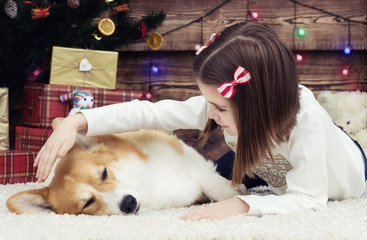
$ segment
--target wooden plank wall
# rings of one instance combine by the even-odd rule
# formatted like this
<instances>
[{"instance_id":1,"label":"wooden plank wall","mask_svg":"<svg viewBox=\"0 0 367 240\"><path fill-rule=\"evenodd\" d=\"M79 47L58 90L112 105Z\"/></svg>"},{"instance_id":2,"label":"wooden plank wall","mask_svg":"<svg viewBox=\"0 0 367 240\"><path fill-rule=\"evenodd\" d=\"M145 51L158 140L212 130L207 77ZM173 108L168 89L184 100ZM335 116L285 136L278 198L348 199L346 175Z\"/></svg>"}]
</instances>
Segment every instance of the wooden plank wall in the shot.
<instances>
[{"instance_id":1,"label":"wooden plank wall","mask_svg":"<svg viewBox=\"0 0 367 240\"><path fill-rule=\"evenodd\" d=\"M342 50L348 41L348 23L346 20L312 9L304 7L289 0L249 0L249 10L258 12L259 16L258 21L270 25L281 37L286 44L291 48L294 23L298 26L306 28L306 37L297 40L294 46L298 49L313 50ZM228 1L222 0L204 0L200 1L194 0L178 0L174 1L168 0L135 0L131 1L131 15L138 18L144 15L148 12L162 10L167 13L166 20L158 30L163 35L171 30L184 25L206 14L212 9L222 3L226 2L222 7L203 19L203 26L204 40L208 39L213 32L218 32L231 25L237 22L245 21L247 16L247 0L232 0ZM340 16L345 18L349 18L351 26L352 44L354 49L359 50L365 50L367 47L366 36L367 32L366 25L361 23L356 23L359 21L367 21L367 2L363 0L299 0L300 3L304 3ZM186 27L171 33L165 35L166 41L161 50L192 50L193 46L201 40L201 29L200 20ZM128 47L132 50L148 50L148 48L144 43ZM294 12L296 6L296 16Z\"/></svg>"},{"instance_id":2,"label":"wooden plank wall","mask_svg":"<svg viewBox=\"0 0 367 240\"><path fill-rule=\"evenodd\" d=\"M302 53L305 59L298 64L301 83L312 89L316 95L323 90L332 90L339 91L360 89L367 92L367 1L363 0L338 1L332 0L303 0L297 1L335 14L332 16L324 12L295 3L289 0L233 0L229 1L217 0L213 1L179 0L174 1L168 0L133 0L131 4L131 16L139 18L149 12L163 10L167 15L166 19L160 28L155 30L163 35L164 41L160 50L156 51L150 50L146 43L141 41L119 49L120 53L117 83L117 89L132 89L147 92L150 80L152 85L153 102L163 99L169 99L184 100L192 96L200 94L191 74L191 69L195 56L194 46L202 41L206 43L212 32L218 32L235 23L252 19L247 14L248 10L259 12L259 17L256 21L268 24L276 31L288 47ZM215 159L228 150L222 143L220 133L212 138L202 153L208 158ZM196 147L197 131L178 131L178 135ZM347 56L342 51L348 43L348 23L350 27L350 43L353 47L352 55ZM303 37L293 36L295 24L305 29L307 34ZM194 22L222 3L224 3L220 8L207 17L202 18L202 32L201 21ZM352 66L350 73L347 77L341 74L342 69ZM150 68L152 64L160 70L155 74L151 73ZM207 149L218 149L212 152ZM194 23L182 27L191 22Z\"/></svg>"},{"instance_id":3,"label":"wooden plank wall","mask_svg":"<svg viewBox=\"0 0 367 240\"><path fill-rule=\"evenodd\" d=\"M323 12L305 7L288 0L259 0L203 1L179 1L150 1L136 0L131 2L131 16L138 18L149 12L163 10L167 15L166 19L161 27L156 30L164 36L164 43L159 51L151 51L145 42L141 42L119 49L120 53L117 88L147 90L150 78L152 82L153 101L168 98L182 100L199 93L191 76L191 69L195 56L194 46L201 42L201 25L200 21L170 33L170 31L198 19L218 5L225 2L223 6L203 19L203 38L204 44L213 32L219 32L228 26L241 21L250 20L247 15L247 2L251 11L257 11L260 16L257 21L270 25L280 36L287 46L300 52L304 55L304 61L298 64L301 83L306 85L316 92L326 89L337 90L354 90L358 88L367 91L367 1L363 0L340 1L328 0L319 0L299 1L334 14L341 17L331 16ZM353 47L352 55L346 56L343 52L344 47L348 44L348 21L340 17L348 18L350 26L350 42ZM306 29L306 35L302 38L296 36L293 42L294 22L299 27ZM159 67L159 73L149 76L149 64ZM353 63L349 76L343 76L341 72L343 68L347 68Z\"/></svg>"},{"instance_id":4,"label":"wooden plank wall","mask_svg":"<svg viewBox=\"0 0 367 240\"><path fill-rule=\"evenodd\" d=\"M133 89L147 92L150 78L152 87L153 101L170 98L170 99L183 100L200 93L199 92L191 73L192 66L195 56L194 51L158 51L156 52L120 52L117 84L117 88L122 89ZM333 90L337 91L354 90L358 88L363 91L367 91L367 51L362 51L354 52L352 56L346 57L343 51L303 51L304 61L298 64L300 79L301 83L313 90L315 94L322 90ZM350 57L354 58L353 65L348 76L345 76L340 73L351 64L349 60ZM150 71L149 65L157 66L159 71L155 74Z\"/></svg>"}]
</instances>

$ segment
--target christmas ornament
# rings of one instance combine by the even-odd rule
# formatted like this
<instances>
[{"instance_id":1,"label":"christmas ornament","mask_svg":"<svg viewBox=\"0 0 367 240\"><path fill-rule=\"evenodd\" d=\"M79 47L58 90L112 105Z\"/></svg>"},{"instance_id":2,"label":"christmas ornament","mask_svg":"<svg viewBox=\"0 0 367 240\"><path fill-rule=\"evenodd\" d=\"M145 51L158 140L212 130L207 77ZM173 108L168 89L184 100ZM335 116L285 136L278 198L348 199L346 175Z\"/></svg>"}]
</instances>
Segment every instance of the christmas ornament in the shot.
<instances>
[{"instance_id":1,"label":"christmas ornament","mask_svg":"<svg viewBox=\"0 0 367 240\"><path fill-rule=\"evenodd\" d=\"M93 32L91 35L98 41L102 39L103 38L99 36L97 32Z\"/></svg>"},{"instance_id":2,"label":"christmas ornament","mask_svg":"<svg viewBox=\"0 0 367 240\"><path fill-rule=\"evenodd\" d=\"M70 8L78 8L80 5L80 0L67 0L67 3Z\"/></svg>"},{"instance_id":3,"label":"christmas ornament","mask_svg":"<svg viewBox=\"0 0 367 240\"><path fill-rule=\"evenodd\" d=\"M142 37L145 42L145 36L147 31L147 27L145 27L143 20L141 23L141 27Z\"/></svg>"},{"instance_id":4,"label":"christmas ornament","mask_svg":"<svg viewBox=\"0 0 367 240\"><path fill-rule=\"evenodd\" d=\"M113 21L109 18L105 17L100 20L98 24L98 29L102 35L103 34L105 36L110 36L114 33L115 29L115 25Z\"/></svg>"},{"instance_id":5,"label":"christmas ornament","mask_svg":"<svg viewBox=\"0 0 367 240\"><path fill-rule=\"evenodd\" d=\"M44 9L41 5L41 7L37 5L37 4L30 1L22 1L22 3L31 4L37 7L36 9L31 9L32 20L37 19L44 18L50 15L49 10L51 7L51 5L48 7Z\"/></svg>"},{"instance_id":6,"label":"christmas ornament","mask_svg":"<svg viewBox=\"0 0 367 240\"><path fill-rule=\"evenodd\" d=\"M121 12L125 12L129 11L129 9L128 4L121 4L123 5L118 5L114 7L113 7L111 11L113 15L114 15Z\"/></svg>"},{"instance_id":7,"label":"christmas ornament","mask_svg":"<svg viewBox=\"0 0 367 240\"><path fill-rule=\"evenodd\" d=\"M49 8L44 9L42 7L37 9L31 9L31 13L32 17L33 20L38 19L45 18L50 15L49 10L49 9L51 6L47 7Z\"/></svg>"},{"instance_id":8,"label":"christmas ornament","mask_svg":"<svg viewBox=\"0 0 367 240\"><path fill-rule=\"evenodd\" d=\"M92 66L91 63L89 63L88 59L85 58L81 60L79 68L79 71L84 71L82 72L90 71L92 70Z\"/></svg>"},{"instance_id":9,"label":"christmas ornament","mask_svg":"<svg viewBox=\"0 0 367 240\"><path fill-rule=\"evenodd\" d=\"M18 8L16 2L13 1L13 0L9 0L5 3L4 8L4 10L6 14L7 15L12 19L16 17L18 13Z\"/></svg>"},{"instance_id":10,"label":"christmas ornament","mask_svg":"<svg viewBox=\"0 0 367 240\"><path fill-rule=\"evenodd\" d=\"M158 33L154 33L150 34L147 41L148 45L152 50L156 50L160 49L160 48L162 45L163 41L163 37Z\"/></svg>"}]
</instances>

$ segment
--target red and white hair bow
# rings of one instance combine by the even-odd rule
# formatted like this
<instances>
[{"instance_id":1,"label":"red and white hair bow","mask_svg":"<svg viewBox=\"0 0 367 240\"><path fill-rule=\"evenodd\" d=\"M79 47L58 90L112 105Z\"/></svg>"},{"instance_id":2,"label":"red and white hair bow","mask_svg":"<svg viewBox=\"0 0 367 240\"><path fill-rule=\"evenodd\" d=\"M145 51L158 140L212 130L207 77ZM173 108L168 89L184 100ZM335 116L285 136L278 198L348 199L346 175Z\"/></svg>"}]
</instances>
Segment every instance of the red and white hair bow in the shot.
<instances>
[{"instance_id":1,"label":"red and white hair bow","mask_svg":"<svg viewBox=\"0 0 367 240\"><path fill-rule=\"evenodd\" d=\"M213 33L210 38L208 43L206 44L208 45L205 45L201 46L197 52L194 54L198 55L213 42L214 42L214 40L221 34L217 33Z\"/></svg>"},{"instance_id":2,"label":"red and white hair bow","mask_svg":"<svg viewBox=\"0 0 367 240\"><path fill-rule=\"evenodd\" d=\"M234 80L230 82L226 82L217 87L218 92L223 96L230 99L233 98L233 97L235 93L235 86L240 84L244 84L248 83L251 79L251 75L250 74L247 70L240 66L238 66L234 73Z\"/></svg>"}]
</instances>

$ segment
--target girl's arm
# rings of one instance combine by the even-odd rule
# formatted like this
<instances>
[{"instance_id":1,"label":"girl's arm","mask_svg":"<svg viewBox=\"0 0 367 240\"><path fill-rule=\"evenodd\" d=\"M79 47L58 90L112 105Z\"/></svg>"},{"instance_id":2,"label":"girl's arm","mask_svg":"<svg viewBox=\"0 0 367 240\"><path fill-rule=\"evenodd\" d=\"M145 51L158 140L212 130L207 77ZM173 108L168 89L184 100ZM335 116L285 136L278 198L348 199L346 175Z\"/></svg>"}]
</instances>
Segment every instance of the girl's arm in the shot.
<instances>
[{"instance_id":1,"label":"girl's arm","mask_svg":"<svg viewBox=\"0 0 367 240\"><path fill-rule=\"evenodd\" d=\"M207 121L207 102L203 96L197 96L184 101L164 100L154 103L147 101L134 100L130 102L121 103L98 108L90 109L81 111L87 119L88 127L87 136L115 133L127 131L135 131L143 128L148 129L157 129L169 131L180 129L203 129Z\"/></svg>"},{"instance_id":2,"label":"girl's arm","mask_svg":"<svg viewBox=\"0 0 367 240\"><path fill-rule=\"evenodd\" d=\"M248 213L249 209L249 205L244 201L236 197L228 199L210 204L208 207L192 211L181 218L184 220L198 221L203 220L218 220L240 214Z\"/></svg>"},{"instance_id":3,"label":"girl's arm","mask_svg":"<svg viewBox=\"0 0 367 240\"><path fill-rule=\"evenodd\" d=\"M136 100L87 110L82 110L78 113L64 119L57 127L38 154L35 160L34 166L38 167L36 176L39 182L46 180L57 157L63 158L74 144L78 132L83 133L89 136L138 130L142 128L153 129L158 129L172 131L178 129L203 129L207 120L207 104L204 97L203 96L193 97L185 101L164 100L154 103L147 101L140 101Z\"/></svg>"}]
</instances>

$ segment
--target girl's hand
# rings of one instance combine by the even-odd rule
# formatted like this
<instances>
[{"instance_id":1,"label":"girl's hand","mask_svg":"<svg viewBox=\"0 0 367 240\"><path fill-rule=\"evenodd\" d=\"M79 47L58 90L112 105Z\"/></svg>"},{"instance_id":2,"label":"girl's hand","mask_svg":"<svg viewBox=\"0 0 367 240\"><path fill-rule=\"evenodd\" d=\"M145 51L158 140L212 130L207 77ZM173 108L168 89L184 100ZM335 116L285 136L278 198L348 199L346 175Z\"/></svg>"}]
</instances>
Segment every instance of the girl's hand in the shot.
<instances>
[{"instance_id":1,"label":"girl's hand","mask_svg":"<svg viewBox=\"0 0 367 240\"><path fill-rule=\"evenodd\" d=\"M75 142L76 136L78 131L87 129L87 123L84 115L78 113L78 114L73 115L66 118L59 123L52 134L44 145L39 152L34 162L34 167L38 167L37 171L36 176L39 182L45 181L49 175L53 165L55 162L57 157L62 158L66 155L68 151L72 148Z\"/></svg>"},{"instance_id":2,"label":"girl's hand","mask_svg":"<svg viewBox=\"0 0 367 240\"><path fill-rule=\"evenodd\" d=\"M217 202L211 204L207 207L202 209L195 210L182 217L183 220L199 221L202 220L218 220L237 215L247 213L249 210L249 205L244 201L236 197L234 197L229 199Z\"/></svg>"}]
</instances>

